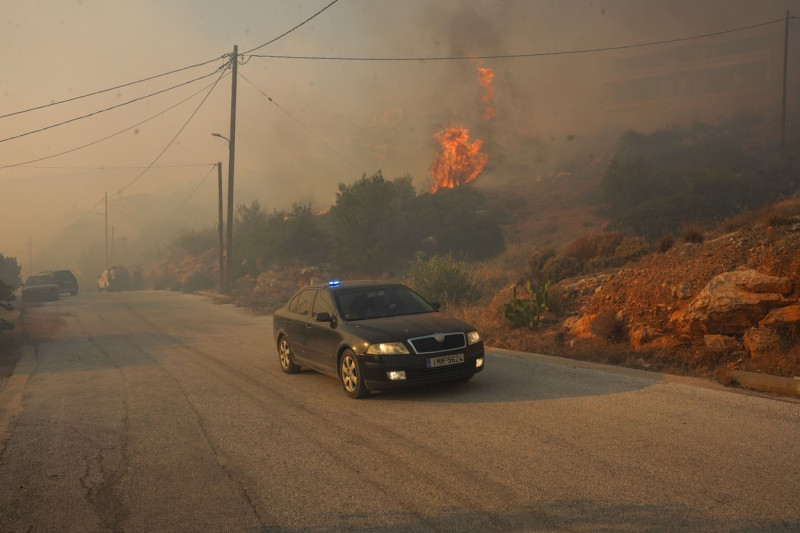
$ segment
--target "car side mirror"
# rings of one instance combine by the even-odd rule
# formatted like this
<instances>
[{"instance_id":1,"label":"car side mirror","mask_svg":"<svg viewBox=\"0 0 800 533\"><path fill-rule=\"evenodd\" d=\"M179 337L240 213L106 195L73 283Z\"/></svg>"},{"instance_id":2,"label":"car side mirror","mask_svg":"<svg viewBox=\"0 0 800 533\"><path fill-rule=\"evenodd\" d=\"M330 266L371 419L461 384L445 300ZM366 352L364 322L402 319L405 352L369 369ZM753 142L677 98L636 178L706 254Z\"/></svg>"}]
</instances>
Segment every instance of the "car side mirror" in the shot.
<instances>
[{"instance_id":1,"label":"car side mirror","mask_svg":"<svg viewBox=\"0 0 800 533\"><path fill-rule=\"evenodd\" d=\"M431 304L433 308L437 311L440 311L441 309L441 304L438 302L432 302Z\"/></svg>"},{"instance_id":2,"label":"car side mirror","mask_svg":"<svg viewBox=\"0 0 800 533\"><path fill-rule=\"evenodd\" d=\"M315 322L332 322L333 320L331 316L328 312L321 312L316 314L315 319L314 317Z\"/></svg>"}]
</instances>

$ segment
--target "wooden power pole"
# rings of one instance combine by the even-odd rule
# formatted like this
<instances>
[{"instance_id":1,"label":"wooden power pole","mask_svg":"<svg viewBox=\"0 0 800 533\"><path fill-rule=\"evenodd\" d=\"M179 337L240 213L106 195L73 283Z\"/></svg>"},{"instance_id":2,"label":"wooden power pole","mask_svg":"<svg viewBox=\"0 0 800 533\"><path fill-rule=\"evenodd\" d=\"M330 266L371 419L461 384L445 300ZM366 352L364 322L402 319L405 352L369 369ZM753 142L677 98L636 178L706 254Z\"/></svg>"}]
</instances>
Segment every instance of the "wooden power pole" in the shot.
<instances>
[{"instance_id":1,"label":"wooden power pole","mask_svg":"<svg viewBox=\"0 0 800 533\"><path fill-rule=\"evenodd\" d=\"M237 77L238 55L238 45L234 45L233 54L231 58L232 80L229 144L229 158L227 212L226 279L226 292L230 291L232 287L233 226L234 192L234 172L235 150L236 114Z\"/></svg>"}]
</instances>

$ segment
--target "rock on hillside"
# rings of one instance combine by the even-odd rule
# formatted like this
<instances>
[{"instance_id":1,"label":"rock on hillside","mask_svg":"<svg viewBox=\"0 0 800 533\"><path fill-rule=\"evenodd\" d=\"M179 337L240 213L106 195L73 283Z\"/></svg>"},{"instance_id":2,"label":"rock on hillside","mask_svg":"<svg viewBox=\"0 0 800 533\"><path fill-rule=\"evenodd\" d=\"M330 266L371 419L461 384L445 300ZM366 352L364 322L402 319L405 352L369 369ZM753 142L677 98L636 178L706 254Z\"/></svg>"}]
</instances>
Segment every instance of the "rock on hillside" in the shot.
<instances>
[{"instance_id":1,"label":"rock on hillside","mask_svg":"<svg viewBox=\"0 0 800 533\"><path fill-rule=\"evenodd\" d=\"M737 368L789 376L800 375L800 222L789 225L766 228L751 228L727 234L701 244L682 243L665 252L651 255L612 273L583 280L562 283L562 292L569 300L569 317L562 325L569 337L617 342L617 348L633 350L639 355L637 362L695 373L712 373L722 368Z\"/></svg>"}]
</instances>

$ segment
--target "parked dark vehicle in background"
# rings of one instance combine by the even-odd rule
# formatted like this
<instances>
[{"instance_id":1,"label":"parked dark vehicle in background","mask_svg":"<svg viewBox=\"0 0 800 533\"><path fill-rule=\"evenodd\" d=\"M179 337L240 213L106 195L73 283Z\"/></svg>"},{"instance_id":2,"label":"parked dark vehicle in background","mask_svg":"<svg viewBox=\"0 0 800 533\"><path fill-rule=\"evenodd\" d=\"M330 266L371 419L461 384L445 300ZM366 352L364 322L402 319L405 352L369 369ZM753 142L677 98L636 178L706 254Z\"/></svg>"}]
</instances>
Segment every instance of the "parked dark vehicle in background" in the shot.
<instances>
[{"instance_id":1,"label":"parked dark vehicle in background","mask_svg":"<svg viewBox=\"0 0 800 533\"><path fill-rule=\"evenodd\" d=\"M282 370L290 374L298 372L302 366L339 377L346 393L353 398L365 397L372 391L452 381L467 381L484 368L484 346L477 329L462 321L442 314L437 307L404 285L384 282L337 282L305 288L295 294L286 305L273 314L274 336Z\"/></svg>"},{"instance_id":2,"label":"parked dark vehicle in background","mask_svg":"<svg viewBox=\"0 0 800 533\"><path fill-rule=\"evenodd\" d=\"M72 272L68 270L55 270L53 274L59 287L61 292L67 292L73 296L77 295L79 286L78 285L78 280Z\"/></svg>"},{"instance_id":3,"label":"parked dark vehicle in background","mask_svg":"<svg viewBox=\"0 0 800 533\"><path fill-rule=\"evenodd\" d=\"M55 301L59 300L61 290L52 272L43 272L29 276L23 285L21 291L21 297L22 301Z\"/></svg>"},{"instance_id":4,"label":"parked dark vehicle in background","mask_svg":"<svg viewBox=\"0 0 800 533\"><path fill-rule=\"evenodd\" d=\"M123 266L115 266L105 269L98 279L98 291L122 291L131 289L131 277L127 268Z\"/></svg>"}]
</instances>

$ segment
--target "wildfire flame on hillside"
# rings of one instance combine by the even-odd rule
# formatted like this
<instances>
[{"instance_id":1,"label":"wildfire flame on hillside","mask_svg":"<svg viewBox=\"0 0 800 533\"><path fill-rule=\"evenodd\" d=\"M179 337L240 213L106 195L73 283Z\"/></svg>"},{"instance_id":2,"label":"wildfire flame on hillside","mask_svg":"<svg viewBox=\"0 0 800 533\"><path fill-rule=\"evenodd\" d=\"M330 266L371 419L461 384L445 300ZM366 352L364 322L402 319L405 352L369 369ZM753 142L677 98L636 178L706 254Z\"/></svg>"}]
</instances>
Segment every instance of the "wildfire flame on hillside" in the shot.
<instances>
[{"instance_id":1,"label":"wildfire flame on hillside","mask_svg":"<svg viewBox=\"0 0 800 533\"><path fill-rule=\"evenodd\" d=\"M469 131L466 127L458 126L452 126L434 134L441 147L441 151L436 158L431 169L433 181L431 192L435 192L442 187L452 188L472 181L481 173L488 160L488 155L480 152L483 141L479 139L469 143Z\"/></svg>"},{"instance_id":2,"label":"wildfire flame on hillside","mask_svg":"<svg viewBox=\"0 0 800 533\"><path fill-rule=\"evenodd\" d=\"M434 134L440 146L441 150L434 162L431 169L433 184L430 192L435 192L441 188L453 188L474 180L482 171L488 161L488 155L480 151L484 141L479 139L469 142L470 130L463 126L450 126ZM477 64L479 86L485 90L481 98L484 108L483 119L488 120L495 116L496 111L492 102L494 73L491 69L481 67L482 60L473 57L472 61Z\"/></svg>"},{"instance_id":3,"label":"wildfire flame on hillside","mask_svg":"<svg viewBox=\"0 0 800 533\"><path fill-rule=\"evenodd\" d=\"M492 85L494 74L492 70L488 68L478 67L479 79L479 86L485 89L485 91L481 98L485 105L484 109L483 118L488 119L492 118L496 115L496 110L492 102L492 98L494 89Z\"/></svg>"}]
</instances>

